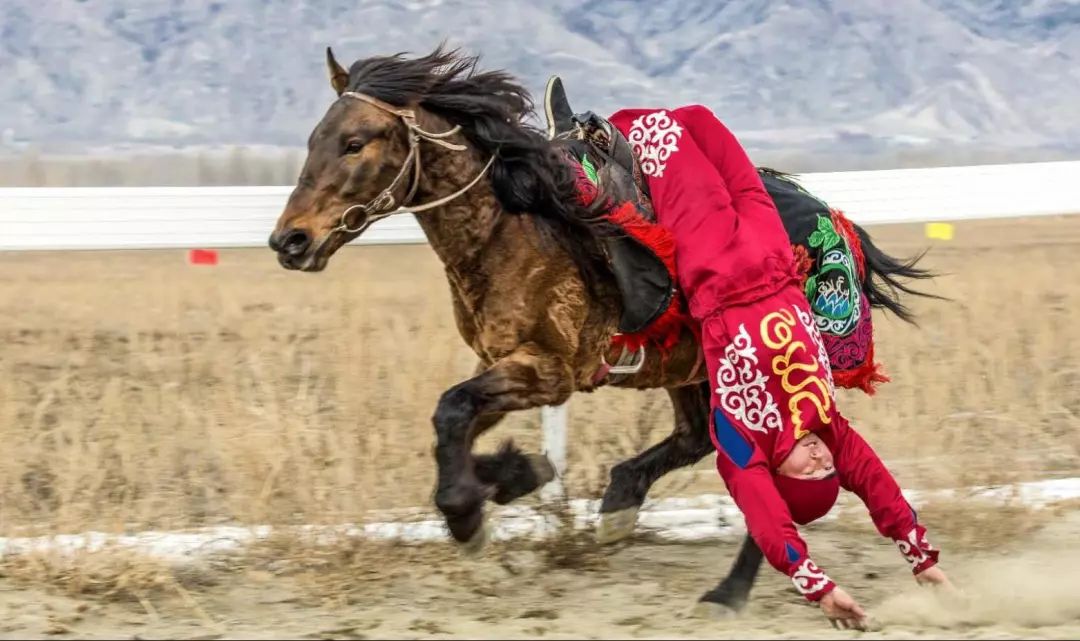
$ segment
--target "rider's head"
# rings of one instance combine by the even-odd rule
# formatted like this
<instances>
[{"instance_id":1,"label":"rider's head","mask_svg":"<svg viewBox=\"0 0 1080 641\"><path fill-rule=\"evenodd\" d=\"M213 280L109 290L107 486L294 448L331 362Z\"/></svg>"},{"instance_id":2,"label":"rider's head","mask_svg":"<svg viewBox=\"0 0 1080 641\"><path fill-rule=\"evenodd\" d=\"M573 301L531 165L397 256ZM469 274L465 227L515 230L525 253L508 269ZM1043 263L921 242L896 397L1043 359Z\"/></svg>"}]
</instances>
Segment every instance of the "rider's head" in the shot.
<instances>
[{"instance_id":1,"label":"rider's head","mask_svg":"<svg viewBox=\"0 0 1080 641\"><path fill-rule=\"evenodd\" d=\"M833 455L824 441L811 432L800 439L777 470L774 480L780 494L787 504L795 523L805 524L824 516L834 504L839 491L839 480L834 467Z\"/></svg>"}]
</instances>

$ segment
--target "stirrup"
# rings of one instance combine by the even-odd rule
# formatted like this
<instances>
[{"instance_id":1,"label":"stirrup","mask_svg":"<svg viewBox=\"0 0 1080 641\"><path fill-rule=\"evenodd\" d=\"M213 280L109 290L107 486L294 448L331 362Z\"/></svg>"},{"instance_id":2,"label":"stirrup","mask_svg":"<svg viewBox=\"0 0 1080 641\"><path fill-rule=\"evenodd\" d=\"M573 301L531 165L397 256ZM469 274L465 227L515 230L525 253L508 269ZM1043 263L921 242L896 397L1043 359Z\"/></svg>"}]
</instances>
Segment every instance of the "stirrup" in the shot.
<instances>
[{"instance_id":1,"label":"stirrup","mask_svg":"<svg viewBox=\"0 0 1080 641\"><path fill-rule=\"evenodd\" d=\"M606 361L606 357L602 352L601 356L601 360L604 366L609 368L607 372L608 375L616 375L637 374L642 368L646 359L646 354L645 345L639 347L636 353L629 353L624 346L616 365L609 365Z\"/></svg>"}]
</instances>

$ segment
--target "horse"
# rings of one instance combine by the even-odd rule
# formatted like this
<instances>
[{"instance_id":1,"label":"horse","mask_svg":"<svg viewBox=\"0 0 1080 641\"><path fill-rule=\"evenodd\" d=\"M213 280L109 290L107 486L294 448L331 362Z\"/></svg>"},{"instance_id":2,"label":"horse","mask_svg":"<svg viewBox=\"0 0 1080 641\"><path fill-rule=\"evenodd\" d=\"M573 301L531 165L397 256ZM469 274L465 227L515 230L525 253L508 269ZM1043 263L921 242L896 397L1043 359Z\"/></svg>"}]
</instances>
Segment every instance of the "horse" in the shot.
<instances>
[{"instance_id":1,"label":"horse","mask_svg":"<svg viewBox=\"0 0 1080 641\"><path fill-rule=\"evenodd\" d=\"M335 98L309 136L305 164L270 236L269 246L284 269L322 272L335 252L385 217L411 212L445 269L457 330L479 359L473 375L441 393L431 418L436 436L434 452L438 475L433 498L453 540L473 554L485 543L484 502L504 504L531 493L554 478L555 472L546 457L505 444L494 454L472 454L473 442L510 412L565 403L575 392L590 392L606 385L639 390L665 388L674 408L674 427L670 435L638 455L614 465L600 506L600 531L608 542L627 536L652 484L669 471L695 463L714 450L708 433L710 390L696 335L689 326L681 328L663 358L643 359L617 377L608 376L623 309L621 293L602 239L616 237L620 230L579 197L579 186L562 144L526 122L536 112L529 92L505 70L478 70L478 58L440 47L415 59L399 54L358 59L346 71L327 47L326 62ZM882 283L910 291L897 277L925 277L913 261L899 261L880 251L860 227L868 273L863 286L875 307L885 307L908 317L895 291L886 291ZM738 611L745 603L763 557L748 534L727 577L700 599Z\"/></svg>"}]
</instances>

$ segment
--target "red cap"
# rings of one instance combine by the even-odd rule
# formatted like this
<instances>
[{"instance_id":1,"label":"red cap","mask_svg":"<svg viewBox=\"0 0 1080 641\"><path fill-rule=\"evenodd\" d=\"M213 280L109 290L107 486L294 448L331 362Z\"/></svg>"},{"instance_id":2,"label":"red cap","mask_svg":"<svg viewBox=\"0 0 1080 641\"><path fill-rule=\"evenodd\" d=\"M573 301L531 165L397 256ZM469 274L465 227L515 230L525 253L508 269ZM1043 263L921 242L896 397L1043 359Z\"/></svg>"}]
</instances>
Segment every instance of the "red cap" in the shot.
<instances>
[{"instance_id":1,"label":"red cap","mask_svg":"<svg viewBox=\"0 0 1080 641\"><path fill-rule=\"evenodd\" d=\"M815 480L794 478L782 475L775 476L774 481L780 495L786 503L794 521L802 526L826 515L835 503L839 490L839 480L838 475L834 474L828 478Z\"/></svg>"}]
</instances>

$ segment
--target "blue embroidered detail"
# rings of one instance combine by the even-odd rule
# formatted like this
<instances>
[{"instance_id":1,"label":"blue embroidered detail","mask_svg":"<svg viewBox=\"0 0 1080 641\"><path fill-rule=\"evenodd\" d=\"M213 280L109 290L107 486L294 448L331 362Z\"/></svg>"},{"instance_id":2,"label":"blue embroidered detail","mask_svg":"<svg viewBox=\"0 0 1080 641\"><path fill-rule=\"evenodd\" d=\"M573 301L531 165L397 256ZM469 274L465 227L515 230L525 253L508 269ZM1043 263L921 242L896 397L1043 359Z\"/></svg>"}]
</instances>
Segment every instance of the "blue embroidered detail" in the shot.
<instances>
[{"instance_id":1,"label":"blue embroidered detail","mask_svg":"<svg viewBox=\"0 0 1080 641\"><path fill-rule=\"evenodd\" d=\"M831 318L844 318L850 315L852 310L852 306L849 299L845 298L842 293L833 292L826 294L820 292L815 300L815 304L820 308L823 313Z\"/></svg>"},{"instance_id":2,"label":"blue embroidered detail","mask_svg":"<svg viewBox=\"0 0 1080 641\"><path fill-rule=\"evenodd\" d=\"M798 561L800 557L799 552L789 543L785 543L786 552L789 562L794 563Z\"/></svg>"},{"instance_id":3,"label":"blue embroidered detail","mask_svg":"<svg viewBox=\"0 0 1080 641\"><path fill-rule=\"evenodd\" d=\"M713 413L713 421L714 431L718 442L724 452L732 462L741 468L745 468L749 462L753 452L753 446L730 422L720 409L715 409Z\"/></svg>"}]
</instances>

